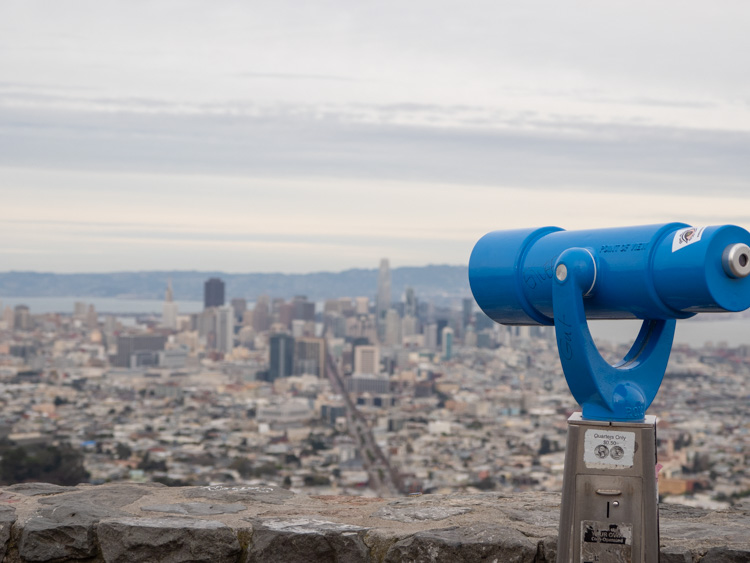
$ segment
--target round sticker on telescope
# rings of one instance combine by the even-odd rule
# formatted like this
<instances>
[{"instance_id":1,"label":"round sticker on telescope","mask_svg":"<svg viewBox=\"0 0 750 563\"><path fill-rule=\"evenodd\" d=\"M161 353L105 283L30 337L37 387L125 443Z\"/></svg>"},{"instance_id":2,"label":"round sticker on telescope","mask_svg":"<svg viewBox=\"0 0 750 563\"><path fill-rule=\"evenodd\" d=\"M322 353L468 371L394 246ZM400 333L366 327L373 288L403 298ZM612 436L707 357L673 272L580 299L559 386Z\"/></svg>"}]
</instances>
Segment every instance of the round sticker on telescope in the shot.
<instances>
[{"instance_id":1,"label":"round sticker on telescope","mask_svg":"<svg viewBox=\"0 0 750 563\"><path fill-rule=\"evenodd\" d=\"M622 469L632 467L634 462L635 444L635 432L612 431L605 429L590 429L585 432L584 441L584 462L587 468L616 469Z\"/></svg>"}]
</instances>

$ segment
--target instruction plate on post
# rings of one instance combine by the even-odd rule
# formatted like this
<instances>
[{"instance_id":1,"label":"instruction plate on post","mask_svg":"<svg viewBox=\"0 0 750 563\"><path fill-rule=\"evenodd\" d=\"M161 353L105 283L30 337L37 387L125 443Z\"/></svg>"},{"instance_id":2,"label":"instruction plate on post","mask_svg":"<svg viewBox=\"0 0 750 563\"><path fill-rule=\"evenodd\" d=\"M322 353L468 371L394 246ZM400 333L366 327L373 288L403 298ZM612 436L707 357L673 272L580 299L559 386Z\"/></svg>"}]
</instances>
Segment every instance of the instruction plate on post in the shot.
<instances>
[{"instance_id":1,"label":"instruction plate on post","mask_svg":"<svg viewBox=\"0 0 750 563\"><path fill-rule=\"evenodd\" d=\"M584 462L587 468L602 469L625 469L633 467L635 448L635 432L611 431L604 429L590 429L585 431L584 444Z\"/></svg>"}]
</instances>

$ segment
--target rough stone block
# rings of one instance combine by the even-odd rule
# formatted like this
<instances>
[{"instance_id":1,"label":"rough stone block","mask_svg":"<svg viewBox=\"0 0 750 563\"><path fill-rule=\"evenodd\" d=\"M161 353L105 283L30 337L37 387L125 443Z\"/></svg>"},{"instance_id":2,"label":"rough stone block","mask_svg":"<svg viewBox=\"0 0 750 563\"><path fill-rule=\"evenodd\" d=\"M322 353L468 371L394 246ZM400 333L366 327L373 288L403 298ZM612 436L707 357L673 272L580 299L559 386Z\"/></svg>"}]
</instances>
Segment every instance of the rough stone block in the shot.
<instances>
[{"instance_id":1,"label":"rough stone block","mask_svg":"<svg viewBox=\"0 0 750 563\"><path fill-rule=\"evenodd\" d=\"M90 557L96 554L96 540L93 528L90 522L71 522L63 523L45 518L38 517L27 522L24 526L19 544L19 554L26 561L47 561L59 559L81 559Z\"/></svg>"},{"instance_id":2,"label":"rough stone block","mask_svg":"<svg viewBox=\"0 0 750 563\"><path fill-rule=\"evenodd\" d=\"M556 535L555 537L544 537L539 543L537 560L541 563L556 563L558 539Z\"/></svg>"},{"instance_id":3,"label":"rough stone block","mask_svg":"<svg viewBox=\"0 0 750 563\"><path fill-rule=\"evenodd\" d=\"M746 549L737 549L726 547L713 547L708 550L704 556L700 559L700 563L746 563L750 562L750 550Z\"/></svg>"},{"instance_id":4,"label":"rough stone block","mask_svg":"<svg viewBox=\"0 0 750 563\"><path fill-rule=\"evenodd\" d=\"M537 544L516 530L485 523L479 523L466 526L431 530L417 533L397 542L388 549L384 563L396 563L406 561L417 563L469 563L479 561L501 561L505 563L533 563L536 559L538 548Z\"/></svg>"},{"instance_id":5,"label":"rough stone block","mask_svg":"<svg viewBox=\"0 0 750 563\"><path fill-rule=\"evenodd\" d=\"M28 521L24 527L19 543L19 554L25 559L31 561L46 561L59 558L76 559L90 557L96 554L97 548L94 526L99 520L124 515L119 510L105 506L83 502L77 496L72 500L64 494L40 500L41 507L38 516Z\"/></svg>"},{"instance_id":6,"label":"rough stone block","mask_svg":"<svg viewBox=\"0 0 750 563\"><path fill-rule=\"evenodd\" d=\"M693 557L691 552L688 548L672 547L661 548L660 554L659 563L693 563Z\"/></svg>"},{"instance_id":7,"label":"rough stone block","mask_svg":"<svg viewBox=\"0 0 750 563\"><path fill-rule=\"evenodd\" d=\"M97 533L104 559L108 563L133 563L147 561L155 563L185 563L189 562L228 563L236 561L241 551L236 533L230 528L220 522L208 520L196 520L184 518L122 518L99 522Z\"/></svg>"},{"instance_id":8,"label":"rough stone block","mask_svg":"<svg viewBox=\"0 0 750 563\"><path fill-rule=\"evenodd\" d=\"M336 563L341 562L352 563L365 562L369 560L366 546L362 538L365 528L317 519L302 518L249 520L253 525L252 543L248 551L247 563L256 563L276 561L287 563Z\"/></svg>"},{"instance_id":9,"label":"rough stone block","mask_svg":"<svg viewBox=\"0 0 750 563\"><path fill-rule=\"evenodd\" d=\"M7 506L0 506L0 561L4 560L6 554L7 548L11 533L12 526L16 520L16 512L14 508Z\"/></svg>"}]
</instances>

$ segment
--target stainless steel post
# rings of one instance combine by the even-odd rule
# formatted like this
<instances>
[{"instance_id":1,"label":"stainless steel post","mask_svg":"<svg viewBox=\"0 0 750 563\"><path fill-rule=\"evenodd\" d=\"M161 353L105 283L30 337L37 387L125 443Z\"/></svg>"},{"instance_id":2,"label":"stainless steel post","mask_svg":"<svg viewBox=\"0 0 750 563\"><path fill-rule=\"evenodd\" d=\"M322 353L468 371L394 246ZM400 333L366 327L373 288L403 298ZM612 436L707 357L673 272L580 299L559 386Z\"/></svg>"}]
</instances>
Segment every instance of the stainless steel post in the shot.
<instances>
[{"instance_id":1,"label":"stainless steel post","mask_svg":"<svg viewBox=\"0 0 750 563\"><path fill-rule=\"evenodd\" d=\"M642 423L585 420L578 411L568 419L568 431L558 543L557 562L562 563L659 563L658 493L656 474L656 417L647 415Z\"/></svg>"}]
</instances>

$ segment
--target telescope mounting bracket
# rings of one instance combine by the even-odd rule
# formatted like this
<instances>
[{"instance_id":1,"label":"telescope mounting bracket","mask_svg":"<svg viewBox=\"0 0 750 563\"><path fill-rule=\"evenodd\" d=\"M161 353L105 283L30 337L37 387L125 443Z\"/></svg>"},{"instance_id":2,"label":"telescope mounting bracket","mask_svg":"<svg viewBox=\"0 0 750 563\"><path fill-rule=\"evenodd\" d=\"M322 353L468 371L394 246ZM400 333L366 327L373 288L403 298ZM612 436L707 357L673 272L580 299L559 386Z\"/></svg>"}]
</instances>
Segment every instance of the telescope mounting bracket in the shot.
<instances>
[{"instance_id":1,"label":"telescope mounting bracket","mask_svg":"<svg viewBox=\"0 0 750 563\"><path fill-rule=\"evenodd\" d=\"M555 264L552 299L554 320L559 356L570 391L581 406L583 419L624 422L639 422L644 420L646 410L655 398L667 367L676 325L676 320L645 319L631 349L620 362L611 365L602 358L590 334L584 308L584 297L595 291L597 268L592 250L584 248L569 248L561 254Z\"/></svg>"}]
</instances>

